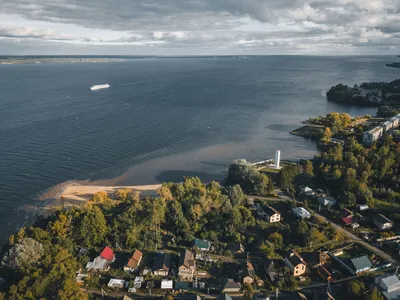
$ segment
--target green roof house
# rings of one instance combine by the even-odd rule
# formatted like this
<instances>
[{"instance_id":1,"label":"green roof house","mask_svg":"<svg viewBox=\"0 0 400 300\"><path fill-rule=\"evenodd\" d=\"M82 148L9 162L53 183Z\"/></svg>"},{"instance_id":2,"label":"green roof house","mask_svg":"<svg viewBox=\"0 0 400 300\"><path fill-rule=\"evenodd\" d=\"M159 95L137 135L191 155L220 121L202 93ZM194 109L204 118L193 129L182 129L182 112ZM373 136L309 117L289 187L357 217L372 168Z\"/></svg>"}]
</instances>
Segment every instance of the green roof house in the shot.
<instances>
[{"instance_id":1,"label":"green roof house","mask_svg":"<svg viewBox=\"0 0 400 300\"><path fill-rule=\"evenodd\" d=\"M368 257L366 256L361 256L361 257L350 259L352 268L357 274L371 270L372 264Z\"/></svg>"},{"instance_id":2,"label":"green roof house","mask_svg":"<svg viewBox=\"0 0 400 300\"><path fill-rule=\"evenodd\" d=\"M211 243L208 241L206 240L196 239L195 238L193 247L199 249L201 251L209 251L211 247Z\"/></svg>"}]
</instances>

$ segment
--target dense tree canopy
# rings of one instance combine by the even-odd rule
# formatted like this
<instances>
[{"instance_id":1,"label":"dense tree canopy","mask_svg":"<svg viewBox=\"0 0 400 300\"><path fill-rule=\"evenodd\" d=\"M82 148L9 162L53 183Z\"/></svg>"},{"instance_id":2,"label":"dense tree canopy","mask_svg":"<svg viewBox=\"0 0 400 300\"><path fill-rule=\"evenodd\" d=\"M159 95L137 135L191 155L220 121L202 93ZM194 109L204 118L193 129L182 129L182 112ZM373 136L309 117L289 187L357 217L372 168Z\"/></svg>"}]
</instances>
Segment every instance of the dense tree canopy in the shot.
<instances>
[{"instance_id":1,"label":"dense tree canopy","mask_svg":"<svg viewBox=\"0 0 400 300\"><path fill-rule=\"evenodd\" d=\"M273 185L271 179L266 175L258 171L255 166L252 166L246 163L240 162L236 162L231 164L228 171L228 176L226 180L226 185L240 185L244 192L251 195L267 196L273 192Z\"/></svg>"},{"instance_id":2,"label":"dense tree canopy","mask_svg":"<svg viewBox=\"0 0 400 300\"><path fill-rule=\"evenodd\" d=\"M319 178L323 180L332 190L341 192L340 197L343 203L351 206L357 203L373 202L375 198L400 202L400 143L395 141L389 136L385 136L380 142L375 144L370 148L364 148L353 136L347 139L344 146L338 144L332 145L325 151L315 157L314 164L315 171Z\"/></svg>"}]
</instances>

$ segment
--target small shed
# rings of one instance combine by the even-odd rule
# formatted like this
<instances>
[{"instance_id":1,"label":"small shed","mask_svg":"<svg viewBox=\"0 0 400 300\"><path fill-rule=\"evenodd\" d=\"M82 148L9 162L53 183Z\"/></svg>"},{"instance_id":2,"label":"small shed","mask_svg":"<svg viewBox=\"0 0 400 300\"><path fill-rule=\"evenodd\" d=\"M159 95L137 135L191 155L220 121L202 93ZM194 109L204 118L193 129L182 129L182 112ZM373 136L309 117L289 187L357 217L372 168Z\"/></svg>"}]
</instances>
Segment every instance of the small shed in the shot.
<instances>
[{"instance_id":1,"label":"small shed","mask_svg":"<svg viewBox=\"0 0 400 300\"><path fill-rule=\"evenodd\" d=\"M108 284L108 285L106 286L115 288L119 288L121 289L125 287L126 281L121 279L111 279Z\"/></svg>"},{"instance_id":2,"label":"small shed","mask_svg":"<svg viewBox=\"0 0 400 300\"><path fill-rule=\"evenodd\" d=\"M358 205L358 210L360 211L364 211L369 210L369 206L366 204L362 205Z\"/></svg>"},{"instance_id":3,"label":"small shed","mask_svg":"<svg viewBox=\"0 0 400 300\"><path fill-rule=\"evenodd\" d=\"M161 289L171 289L172 291L173 287L173 280L169 280L165 279L161 281Z\"/></svg>"}]
</instances>

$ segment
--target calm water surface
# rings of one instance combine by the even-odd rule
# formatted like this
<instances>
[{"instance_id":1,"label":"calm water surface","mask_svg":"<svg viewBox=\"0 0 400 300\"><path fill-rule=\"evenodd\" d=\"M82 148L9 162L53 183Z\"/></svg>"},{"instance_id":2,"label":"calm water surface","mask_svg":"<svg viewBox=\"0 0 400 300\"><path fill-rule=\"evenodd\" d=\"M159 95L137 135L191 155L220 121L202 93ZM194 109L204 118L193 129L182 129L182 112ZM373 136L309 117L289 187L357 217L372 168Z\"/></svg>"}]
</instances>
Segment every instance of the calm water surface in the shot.
<instances>
[{"instance_id":1,"label":"calm water surface","mask_svg":"<svg viewBox=\"0 0 400 300\"><path fill-rule=\"evenodd\" d=\"M118 177L114 182L120 184L146 184L169 180L179 180L184 176L200 176L203 180L222 179L229 163L238 158L245 158L251 161L272 158L276 149L282 150L282 159L294 159L312 157L316 150L314 143L287 133L309 117L325 114L331 111L347 112L353 115L374 114L376 109L347 107L327 102L322 95L331 86L337 83L353 84L365 81L384 81L396 79L400 73L398 69L384 67L392 58L386 57L255 57L246 59L224 58L145 59L103 64L78 64L0 65L0 240L26 223L36 213L26 207L38 204L33 199L38 193L52 186L70 180L90 179L95 180ZM109 83L112 88L94 92L88 90L92 84Z\"/></svg>"}]
</instances>

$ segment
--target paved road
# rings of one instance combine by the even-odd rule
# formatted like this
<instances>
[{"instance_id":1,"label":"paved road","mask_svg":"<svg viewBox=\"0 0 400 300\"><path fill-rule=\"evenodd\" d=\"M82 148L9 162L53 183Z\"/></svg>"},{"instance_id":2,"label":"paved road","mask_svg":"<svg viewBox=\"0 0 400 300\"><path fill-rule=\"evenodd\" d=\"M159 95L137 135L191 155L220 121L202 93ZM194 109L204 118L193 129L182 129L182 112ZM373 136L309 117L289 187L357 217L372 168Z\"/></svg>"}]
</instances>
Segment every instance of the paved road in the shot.
<instances>
[{"instance_id":1,"label":"paved road","mask_svg":"<svg viewBox=\"0 0 400 300\"><path fill-rule=\"evenodd\" d=\"M382 258L387 261L394 264L398 264L399 262L391 256L383 251L372 245L366 242L352 233L348 231L342 227L333 222L329 220L325 217L308 208L308 210L325 221L331 224L331 226L337 230L342 230L342 231L345 235L351 239L369 250Z\"/></svg>"},{"instance_id":2,"label":"paved road","mask_svg":"<svg viewBox=\"0 0 400 300\"><path fill-rule=\"evenodd\" d=\"M359 244L382 258L387 261L393 264L400 264L400 262L395 259L390 255L381 250L374 246L366 242L352 233L348 231L342 227L333 222L329 220L325 217L308 208L308 210L325 221L331 224L331 226L337 230L342 230L343 233L348 237ZM286 195L280 190L275 190L274 193L278 194L279 198L270 197L266 197L248 196L249 197L262 199L268 201L292 201L292 198Z\"/></svg>"},{"instance_id":3,"label":"paved road","mask_svg":"<svg viewBox=\"0 0 400 300\"><path fill-rule=\"evenodd\" d=\"M288 196L281 191L277 189L275 189L273 193L278 195L278 197L267 197L261 196L245 195L249 198L258 199L269 201L285 201L283 202L292 201L294 200L289 196Z\"/></svg>"}]
</instances>

